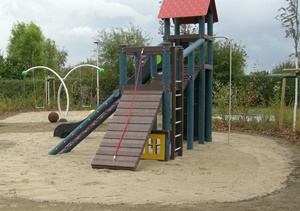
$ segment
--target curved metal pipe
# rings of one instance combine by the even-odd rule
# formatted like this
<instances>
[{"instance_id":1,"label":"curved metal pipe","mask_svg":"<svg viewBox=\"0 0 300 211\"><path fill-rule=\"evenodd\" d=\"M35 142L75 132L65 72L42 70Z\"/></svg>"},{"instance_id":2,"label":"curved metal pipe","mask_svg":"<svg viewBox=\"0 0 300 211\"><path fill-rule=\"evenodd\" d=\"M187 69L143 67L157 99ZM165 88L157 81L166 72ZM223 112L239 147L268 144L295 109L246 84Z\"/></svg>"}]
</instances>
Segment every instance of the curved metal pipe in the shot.
<instances>
[{"instance_id":1,"label":"curved metal pipe","mask_svg":"<svg viewBox=\"0 0 300 211\"><path fill-rule=\"evenodd\" d=\"M100 67L90 64L82 64L80 65L79 65L71 69L64 77L64 78L61 79L64 81L65 81L68 76L75 70L81 67L92 67L97 68L97 72L100 68ZM61 91L62 87L62 84L60 84L57 95L57 101L59 113L61 113L60 98ZM99 87L96 88L99 89ZM98 87L98 84L97 85Z\"/></svg>"},{"instance_id":2,"label":"curved metal pipe","mask_svg":"<svg viewBox=\"0 0 300 211\"><path fill-rule=\"evenodd\" d=\"M63 79L52 69L48 67L44 66L36 66L31 68L30 68L24 71L26 72L26 73L35 69L44 69L48 70L54 74L55 74L55 75L61 82L61 86L63 86L65 90L67 99L67 106L65 114L66 117L68 115L69 107L69 95L68 90L65 84ZM59 112L61 113L60 106L59 108Z\"/></svg>"}]
</instances>

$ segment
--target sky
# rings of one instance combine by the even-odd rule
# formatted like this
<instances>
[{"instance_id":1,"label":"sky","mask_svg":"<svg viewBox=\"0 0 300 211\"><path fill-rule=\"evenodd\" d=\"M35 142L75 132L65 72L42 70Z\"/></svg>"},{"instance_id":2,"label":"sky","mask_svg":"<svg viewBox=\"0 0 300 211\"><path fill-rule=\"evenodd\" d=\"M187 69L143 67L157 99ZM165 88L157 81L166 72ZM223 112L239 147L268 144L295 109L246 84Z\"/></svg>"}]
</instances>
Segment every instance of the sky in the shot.
<instances>
[{"instance_id":1,"label":"sky","mask_svg":"<svg viewBox=\"0 0 300 211\"><path fill-rule=\"evenodd\" d=\"M14 24L18 22L28 22L32 21L40 27L45 37L55 41L59 49L64 49L68 51L68 58L67 65L74 66L81 62L86 61L86 59L95 57L95 53L96 46L94 38L100 31L111 28L128 26L131 23L142 28L144 32L152 38L152 45L158 45L162 40L162 36L158 34L158 21L159 5L158 0L37 0L0 0L0 53L5 56L11 30ZM240 45L244 46L248 55L245 73L265 70L270 72L274 66L291 59L289 56L293 51L293 40L290 38L285 38L285 32L281 25L280 21L276 20L275 16L279 14L278 9L287 6L286 0L253 0L249 1L237 0L215 0L218 14L219 22L214 24L214 33L218 36L226 36Z\"/></svg>"}]
</instances>

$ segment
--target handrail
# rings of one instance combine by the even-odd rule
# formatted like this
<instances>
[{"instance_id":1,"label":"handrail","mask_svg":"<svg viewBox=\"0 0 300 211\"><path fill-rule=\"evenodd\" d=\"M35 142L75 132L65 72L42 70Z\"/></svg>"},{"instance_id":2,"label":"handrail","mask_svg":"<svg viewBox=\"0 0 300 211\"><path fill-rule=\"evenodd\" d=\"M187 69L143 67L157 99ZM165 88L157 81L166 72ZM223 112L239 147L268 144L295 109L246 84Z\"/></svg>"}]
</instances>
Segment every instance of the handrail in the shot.
<instances>
[{"instance_id":1,"label":"handrail","mask_svg":"<svg viewBox=\"0 0 300 211\"><path fill-rule=\"evenodd\" d=\"M199 39L192 44L184 50L183 54L183 58L185 58L191 53L199 47L205 42L205 39L201 38Z\"/></svg>"}]
</instances>

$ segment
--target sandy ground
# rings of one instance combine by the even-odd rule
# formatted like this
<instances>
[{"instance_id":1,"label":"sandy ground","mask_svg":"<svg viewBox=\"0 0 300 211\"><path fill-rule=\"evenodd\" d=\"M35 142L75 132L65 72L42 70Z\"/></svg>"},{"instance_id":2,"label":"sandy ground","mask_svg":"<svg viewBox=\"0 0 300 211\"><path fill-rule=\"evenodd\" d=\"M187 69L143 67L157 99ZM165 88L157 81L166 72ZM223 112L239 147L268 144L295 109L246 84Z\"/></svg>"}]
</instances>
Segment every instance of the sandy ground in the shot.
<instances>
[{"instance_id":1,"label":"sandy ground","mask_svg":"<svg viewBox=\"0 0 300 211\"><path fill-rule=\"evenodd\" d=\"M183 156L167 162L142 160L136 172L129 171L98 169L91 169L91 162L101 141L108 123L102 125L81 143L71 153L60 155L48 155L48 151L62 140L53 136L53 131L56 125L48 122L47 116L49 112L29 112L11 116L0 120L0 203L0 211L9 208L18 210L19 203L15 199L23 200L32 201L32 203L42 203L43 207L55 207L59 204L84 204L82 211L93 205L101 205L110 210L111 205L114 211L123 207L150 208L152 204L156 207L196 208L200 204L207 205L247 201L272 195L286 188L290 176L295 169L294 154L289 147L283 145L273 138L269 137L235 133L231 133L230 145L227 144L227 133L213 133L213 142L202 145L194 144L194 150L184 150ZM79 121L86 117L88 112L84 111L79 112L71 111L67 117L68 121Z\"/></svg>"}]
</instances>

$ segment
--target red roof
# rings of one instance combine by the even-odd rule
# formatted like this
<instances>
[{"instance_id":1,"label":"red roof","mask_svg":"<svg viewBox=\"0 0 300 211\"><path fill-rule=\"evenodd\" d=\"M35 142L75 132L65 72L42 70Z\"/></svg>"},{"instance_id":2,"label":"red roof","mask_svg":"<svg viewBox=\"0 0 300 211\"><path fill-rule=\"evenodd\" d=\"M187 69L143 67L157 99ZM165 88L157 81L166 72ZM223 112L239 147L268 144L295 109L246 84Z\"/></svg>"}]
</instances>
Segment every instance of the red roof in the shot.
<instances>
[{"instance_id":1,"label":"red roof","mask_svg":"<svg viewBox=\"0 0 300 211\"><path fill-rule=\"evenodd\" d=\"M182 23L196 23L200 20L196 17L205 16L206 16L210 6L213 12L214 22L218 22L218 18L215 4L215 0L164 0L163 2L159 13L158 18L162 19L169 18L183 18L181 22Z\"/></svg>"}]
</instances>

